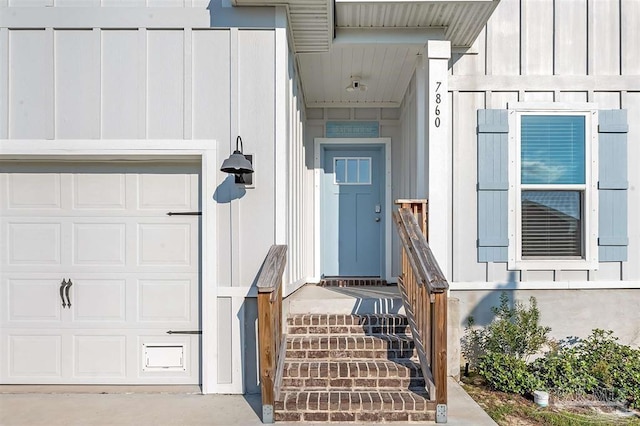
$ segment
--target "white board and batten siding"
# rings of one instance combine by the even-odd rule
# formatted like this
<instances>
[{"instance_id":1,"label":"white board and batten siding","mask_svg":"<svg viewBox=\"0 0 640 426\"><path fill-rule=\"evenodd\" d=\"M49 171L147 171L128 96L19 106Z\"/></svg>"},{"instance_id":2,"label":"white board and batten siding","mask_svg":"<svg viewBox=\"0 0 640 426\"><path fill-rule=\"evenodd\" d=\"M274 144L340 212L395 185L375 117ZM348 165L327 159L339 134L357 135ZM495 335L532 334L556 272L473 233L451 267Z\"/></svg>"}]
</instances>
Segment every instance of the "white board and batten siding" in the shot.
<instances>
[{"instance_id":1,"label":"white board and batten siding","mask_svg":"<svg viewBox=\"0 0 640 426\"><path fill-rule=\"evenodd\" d=\"M213 172L217 187L206 196L216 203L215 222L216 248L209 251L217 268L211 279L201 282L215 299L208 312L215 341L207 344L210 360L202 360L205 392L241 393L245 388L242 366L242 358L255 359L255 353L243 354L245 343L255 338L246 334L252 318L245 319L245 302L260 266L271 244L293 241L299 247L306 244L301 233L307 213L301 208L293 215L276 215L302 193L302 183L286 185L286 169L276 167L276 162L295 161L298 165L296 174L303 183L306 171L303 149L286 149L285 141L299 141L302 137L302 116L296 78L290 65L284 27L259 29L209 28L208 1L180 1L158 14L171 25L162 27L132 25L124 7L121 15L124 23L120 29L114 17L104 29L76 21L74 27L57 25L60 14L43 15L42 7L33 7L33 14L55 21L48 26L45 22L36 29L0 24L0 49L8 53L0 56L0 143L24 143L26 152L31 144L50 140L52 145L73 139L86 146L95 140L94 148L104 153L114 144L121 147L131 140L132 146L143 147L140 141L148 141L148 147L172 153L161 157L166 170L180 158L180 149L200 140L199 146L210 144L218 165L233 151L237 134L242 136L245 153L254 155L254 188L242 190L230 182L225 173ZM310 254L291 255L288 282L305 281ZM78 8L83 18L100 20L100 14L108 7ZM44 0L34 6L75 6L69 2ZM171 11L194 21L180 28ZM149 1L138 6L158 7L167 5ZM18 1L0 2L0 6L16 6ZM20 8L19 13L28 14L27 8ZM280 20L284 19L284 11L279 9ZM59 163L42 163L56 168Z\"/></svg>"}]
</instances>

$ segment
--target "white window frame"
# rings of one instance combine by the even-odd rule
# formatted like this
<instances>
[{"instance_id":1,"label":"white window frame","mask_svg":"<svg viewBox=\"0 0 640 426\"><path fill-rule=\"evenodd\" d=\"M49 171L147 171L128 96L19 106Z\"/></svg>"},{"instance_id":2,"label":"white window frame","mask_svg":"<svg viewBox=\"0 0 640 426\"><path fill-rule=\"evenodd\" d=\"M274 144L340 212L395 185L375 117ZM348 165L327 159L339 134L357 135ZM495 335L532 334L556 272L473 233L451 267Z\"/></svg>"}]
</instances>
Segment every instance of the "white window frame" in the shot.
<instances>
[{"instance_id":1,"label":"white window frame","mask_svg":"<svg viewBox=\"0 0 640 426\"><path fill-rule=\"evenodd\" d=\"M509 240L508 257L508 267L512 270L598 270L598 248L597 244L598 228L598 190L597 186L598 176L598 106L592 103L575 104L553 103L510 103L508 107L509 113L509 178L508 201L509 214L508 223ZM573 115L585 117L585 183L581 185L562 185L562 189L583 191L582 203L583 239L584 256L579 259L560 258L540 259L523 259L521 252L522 215L521 208L521 194L523 189L521 183L521 119L522 115ZM526 185L525 190L557 190L559 185Z\"/></svg>"},{"instance_id":2,"label":"white window frame","mask_svg":"<svg viewBox=\"0 0 640 426\"><path fill-rule=\"evenodd\" d=\"M333 161L334 173L334 185L372 185L372 157L334 157ZM349 182L348 180L348 168L346 164L348 160L357 160L357 169L358 169L356 178L359 179L355 182ZM347 179L347 181L343 182L337 182L337 176L336 167L338 160L345 160L345 176ZM367 160L369 164L369 170L368 177L367 181L360 181L360 160Z\"/></svg>"}]
</instances>

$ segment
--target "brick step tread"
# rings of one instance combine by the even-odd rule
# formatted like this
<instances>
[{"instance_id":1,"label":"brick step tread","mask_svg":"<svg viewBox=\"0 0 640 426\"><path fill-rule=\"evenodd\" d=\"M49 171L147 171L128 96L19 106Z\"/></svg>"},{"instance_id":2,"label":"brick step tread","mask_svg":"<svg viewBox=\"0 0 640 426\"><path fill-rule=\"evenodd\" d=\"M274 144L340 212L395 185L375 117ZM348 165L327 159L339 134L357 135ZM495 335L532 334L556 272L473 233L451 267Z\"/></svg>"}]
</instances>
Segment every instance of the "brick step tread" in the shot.
<instances>
[{"instance_id":1,"label":"brick step tread","mask_svg":"<svg viewBox=\"0 0 640 426\"><path fill-rule=\"evenodd\" d=\"M406 316L398 314L364 314L360 315L352 314L294 314L287 317L287 326L316 326L331 325L329 326L342 325L354 326L361 325L407 325L408 323Z\"/></svg>"},{"instance_id":2,"label":"brick step tread","mask_svg":"<svg viewBox=\"0 0 640 426\"><path fill-rule=\"evenodd\" d=\"M403 334L394 335L380 334L374 335L353 335L331 336L322 335L314 336L287 336L286 343L286 349L295 350L340 350L351 349L358 350L363 349L367 350L384 349L411 349L415 346L411 336Z\"/></svg>"},{"instance_id":3,"label":"brick step tread","mask_svg":"<svg viewBox=\"0 0 640 426\"><path fill-rule=\"evenodd\" d=\"M318 335L373 335L384 334L389 335L400 334L411 335L411 331L408 324L400 325L328 325L296 326L288 326L286 330L287 335L291 336Z\"/></svg>"},{"instance_id":4,"label":"brick step tread","mask_svg":"<svg viewBox=\"0 0 640 426\"><path fill-rule=\"evenodd\" d=\"M299 378L282 378L281 390L297 390L301 389L310 390L331 390L360 391L367 391L372 389L385 390L406 390L419 391L424 390L426 384L424 379L420 377L406 377L402 378L309 378L305 379Z\"/></svg>"},{"instance_id":5,"label":"brick step tread","mask_svg":"<svg viewBox=\"0 0 640 426\"><path fill-rule=\"evenodd\" d=\"M413 340L405 335L377 335L375 336L296 336L288 337L286 343L286 359L312 359L316 360L325 359L372 359L376 360L383 359L395 359L410 358L415 355L415 346Z\"/></svg>"},{"instance_id":6,"label":"brick step tread","mask_svg":"<svg viewBox=\"0 0 640 426\"><path fill-rule=\"evenodd\" d=\"M426 393L420 394L407 389L355 391L334 389L330 390L308 390L302 391L296 390L282 391L279 398L274 404L274 410L282 412L332 412L337 411L350 412L371 411L369 412L382 411L423 412L435 410L435 401L430 401L425 398Z\"/></svg>"},{"instance_id":7,"label":"brick step tread","mask_svg":"<svg viewBox=\"0 0 640 426\"><path fill-rule=\"evenodd\" d=\"M421 376L421 371L418 362L411 359L403 359L395 361L386 360L385 359L373 361L356 361L350 360L338 361L334 360L330 361L319 360L314 362L293 360L285 360L283 372L283 378L315 379L330 378L409 378Z\"/></svg>"},{"instance_id":8,"label":"brick step tread","mask_svg":"<svg viewBox=\"0 0 640 426\"><path fill-rule=\"evenodd\" d=\"M361 424L402 422L403 423L414 423L427 424L425 422L434 423L435 419L435 410L423 412L380 411L372 412L365 411L361 412L343 412L339 411L327 412L275 412L274 417L275 421L280 422L329 422L343 423L352 422Z\"/></svg>"}]
</instances>

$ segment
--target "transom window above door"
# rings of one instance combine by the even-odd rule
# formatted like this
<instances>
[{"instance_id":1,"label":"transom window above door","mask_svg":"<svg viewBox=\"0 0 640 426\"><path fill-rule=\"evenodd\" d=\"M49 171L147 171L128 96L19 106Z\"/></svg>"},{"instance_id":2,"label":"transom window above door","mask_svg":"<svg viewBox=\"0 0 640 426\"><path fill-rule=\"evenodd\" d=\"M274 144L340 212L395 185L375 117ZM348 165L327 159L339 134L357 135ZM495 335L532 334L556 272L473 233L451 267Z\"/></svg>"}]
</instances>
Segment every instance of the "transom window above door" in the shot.
<instances>
[{"instance_id":1,"label":"transom window above door","mask_svg":"<svg viewBox=\"0 0 640 426\"><path fill-rule=\"evenodd\" d=\"M367 185L371 184L371 157L334 157L334 183L340 185Z\"/></svg>"}]
</instances>

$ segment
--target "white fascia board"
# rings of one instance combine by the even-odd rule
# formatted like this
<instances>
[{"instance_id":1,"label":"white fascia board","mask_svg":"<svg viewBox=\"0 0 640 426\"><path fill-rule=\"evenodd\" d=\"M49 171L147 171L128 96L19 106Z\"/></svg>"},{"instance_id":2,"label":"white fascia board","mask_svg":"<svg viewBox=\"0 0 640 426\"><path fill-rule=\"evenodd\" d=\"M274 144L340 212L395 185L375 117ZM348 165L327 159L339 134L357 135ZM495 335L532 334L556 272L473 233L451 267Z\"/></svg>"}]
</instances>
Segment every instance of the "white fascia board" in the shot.
<instances>
[{"instance_id":1,"label":"white fascia board","mask_svg":"<svg viewBox=\"0 0 640 426\"><path fill-rule=\"evenodd\" d=\"M412 28L369 27L367 28L336 28L336 34L333 40L333 47L340 47L358 45L403 45L401 46L412 45L423 46L430 40L445 40L446 27Z\"/></svg>"},{"instance_id":2,"label":"white fascia board","mask_svg":"<svg viewBox=\"0 0 640 426\"><path fill-rule=\"evenodd\" d=\"M55 28L59 29L74 28L160 28L164 29L205 28L211 27L211 16L210 11L204 8L148 7L48 7L44 8L26 7L12 7L4 9L0 16L0 27L13 28Z\"/></svg>"}]
</instances>

